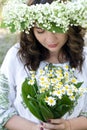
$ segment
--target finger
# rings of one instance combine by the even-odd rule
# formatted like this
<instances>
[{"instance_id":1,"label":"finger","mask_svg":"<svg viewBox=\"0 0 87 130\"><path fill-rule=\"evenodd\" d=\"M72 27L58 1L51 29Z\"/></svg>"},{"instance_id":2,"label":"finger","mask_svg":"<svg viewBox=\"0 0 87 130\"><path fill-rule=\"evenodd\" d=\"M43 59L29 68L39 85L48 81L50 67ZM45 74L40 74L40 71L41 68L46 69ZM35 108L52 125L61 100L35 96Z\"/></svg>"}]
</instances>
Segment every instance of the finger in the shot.
<instances>
[{"instance_id":1,"label":"finger","mask_svg":"<svg viewBox=\"0 0 87 130\"><path fill-rule=\"evenodd\" d=\"M57 125L59 124L54 125L56 124L47 123L43 123L43 128L53 130L64 130L65 128L65 124L62 124L64 123Z\"/></svg>"},{"instance_id":2,"label":"finger","mask_svg":"<svg viewBox=\"0 0 87 130\"><path fill-rule=\"evenodd\" d=\"M65 120L61 118L62 119L52 119L48 120L48 123L57 124L61 124L65 122Z\"/></svg>"}]
</instances>

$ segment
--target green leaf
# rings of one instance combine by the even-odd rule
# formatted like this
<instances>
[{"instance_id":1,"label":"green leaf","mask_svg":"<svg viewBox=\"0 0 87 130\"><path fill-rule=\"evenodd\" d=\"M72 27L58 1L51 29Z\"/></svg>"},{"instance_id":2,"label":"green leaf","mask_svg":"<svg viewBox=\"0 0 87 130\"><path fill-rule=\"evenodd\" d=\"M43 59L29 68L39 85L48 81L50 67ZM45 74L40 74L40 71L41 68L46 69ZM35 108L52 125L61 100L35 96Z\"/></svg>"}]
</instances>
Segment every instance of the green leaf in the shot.
<instances>
[{"instance_id":1,"label":"green leaf","mask_svg":"<svg viewBox=\"0 0 87 130\"><path fill-rule=\"evenodd\" d=\"M25 79L25 80L22 85L22 94L25 95L26 98L29 94L31 97L35 97L35 96L37 92L37 90L36 85L29 85L28 83L28 79Z\"/></svg>"},{"instance_id":2,"label":"green leaf","mask_svg":"<svg viewBox=\"0 0 87 130\"><path fill-rule=\"evenodd\" d=\"M62 28L58 27L57 27L55 23L51 23L52 25L51 29L47 30L52 32L53 30L57 33L63 33L64 32Z\"/></svg>"},{"instance_id":3,"label":"green leaf","mask_svg":"<svg viewBox=\"0 0 87 130\"><path fill-rule=\"evenodd\" d=\"M7 25L3 22L5 21L3 19L0 24L0 28L8 28L9 29L11 33L13 33L17 31L15 28L15 25L12 23L11 23Z\"/></svg>"},{"instance_id":4,"label":"green leaf","mask_svg":"<svg viewBox=\"0 0 87 130\"><path fill-rule=\"evenodd\" d=\"M15 25L13 24L9 25L8 26L10 30L12 34L13 33L17 31L15 28Z\"/></svg>"},{"instance_id":5,"label":"green leaf","mask_svg":"<svg viewBox=\"0 0 87 130\"><path fill-rule=\"evenodd\" d=\"M83 83L84 82L80 82L76 84L75 83L76 88L80 88Z\"/></svg>"},{"instance_id":6,"label":"green leaf","mask_svg":"<svg viewBox=\"0 0 87 130\"><path fill-rule=\"evenodd\" d=\"M54 116L51 110L49 110L51 109L46 106L44 106L44 104L39 103L40 110L44 120L42 120L47 122L48 119L53 119L54 117Z\"/></svg>"},{"instance_id":7,"label":"green leaf","mask_svg":"<svg viewBox=\"0 0 87 130\"><path fill-rule=\"evenodd\" d=\"M69 111L74 107L73 102L74 101L71 101L67 95L64 95L62 99L58 101L56 107L54 109L54 118L61 118L65 113Z\"/></svg>"},{"instance_id":8,"label":"green leaf","mask_svg":"<svg viewBox=\"0 0 87 130\"><path fill-rule=\"evenodd\" d=\"M55 31L57 33L64 33L64 32L63 28L57 27L55 23L51 23L51 25L52 25L50 29L47 29L47 27L44 27L43 24L39 24L40 27L51 32Z\"/></svg>"},{"instance_id":9,"label":"green leaf","mask_svg":"<svg viewBox=\"0 0 87 130\"><path fill-rule=\"evenodd\" d=\"M72 108L71 107L70 105L63 104L61 105L60 105L58 109L61 117Z\"/></svg>"},{"instance_id":10,"label":"green leaf","mask_svg":"<svg viewBox=\"0 0 87 130\"><path fill-rule=\"evenodd\" d=\"M34 101L30 101L30 98L27 104L28 107L32 114L39 119L43 121L43 117L42 117L38 103Z\"/></svg>"},{"instance_id":11,"label":"green leaf","mask_svg":"<svg viewBox=\"0 0 87 130\"><path fill-rule=\"evenodd\" d=\"M28 85L28 79L25 79L25 80L22 85L22 96L25 103L28 108L34 116L41 120L43 120L43 118L41 114L39 106L35 96L36 92L35 86ZM28 96L28 95L30 95L29 99Z\"/></svg>"},{"instance_id":12,"label":"green leaf","mask_svg":"<svg viewBox=\"0 0 87 130\"><path fill-rule=\"evenodd\" d=\"M64 95L61 101L61 104L72 105L72 102L67 95Z\"/></svg>"},{"instance_id":13,"label":"green leaf","mask_svg":"<svg viewBox=\"0 0 87 130\"><path fill-rule=\"evenodd\" d=\"M41 93L37 95L37 99L39 103L39 107L42 115L43 117L43 121L47 121L49 119L53 118L54 116L50 108L51 107L48 107L46 103L43 99L45 98L45 95L48 95L48 92L44 93Z\"/></svg>"},{"instance_id":14,"label":"green leaf","mask_svg":"<svg viewBox=\"0 0 87 130\"><path fill-rule=\"evenodd\" d=\"M21 25L22 30L27 29L26 26L25 22L23 21L22 20Z\"/></svg>"}]
</instances>

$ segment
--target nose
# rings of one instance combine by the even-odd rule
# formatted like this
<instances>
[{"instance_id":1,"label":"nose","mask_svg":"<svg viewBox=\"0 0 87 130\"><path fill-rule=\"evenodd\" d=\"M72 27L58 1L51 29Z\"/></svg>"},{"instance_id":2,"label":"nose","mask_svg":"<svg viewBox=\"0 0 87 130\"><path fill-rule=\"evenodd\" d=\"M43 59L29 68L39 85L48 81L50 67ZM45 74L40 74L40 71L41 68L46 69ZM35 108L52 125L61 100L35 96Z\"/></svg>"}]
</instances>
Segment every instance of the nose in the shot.
<instances>
[{"instance_id":1,"label":"nose","mask_svg":"<svg viewBox=\"0 0 87 130\"><path fill-rule=\"evenodd\" d=\"M56 39L55 33L49 32L47 30L46 35L45 39L46 37L45 41L46 40L47 43L54 43L54 42Z\"/></svg>"}]
</instances>

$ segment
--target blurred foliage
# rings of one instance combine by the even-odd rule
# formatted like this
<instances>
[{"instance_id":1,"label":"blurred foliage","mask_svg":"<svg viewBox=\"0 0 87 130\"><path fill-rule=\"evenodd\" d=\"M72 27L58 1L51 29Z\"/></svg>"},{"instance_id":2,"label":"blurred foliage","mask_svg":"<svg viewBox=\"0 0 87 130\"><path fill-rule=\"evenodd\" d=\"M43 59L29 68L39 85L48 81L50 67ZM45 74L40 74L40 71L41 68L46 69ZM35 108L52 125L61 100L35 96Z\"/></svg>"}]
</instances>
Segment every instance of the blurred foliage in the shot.
<instances>
[{"instance_id":1,"label":"blurred foliage","mask_svg":"<svg viewBox=\"0 0 87 130\"><path fill-rule=\"evenodd\" d=\"M7 0L0 0L0 23L2 19L2 16L1 15L3 6Z\"/></svg>"},{"instance_id":2,"label":"blurred foliage","mask_svg":"<svg viewBox=\"0 0 87 130\"><path fill-rule=\"evenodd\" d=\"M10 47L11 48L17 41L18 43L18 34L15 34L8 33L0 35L0 65L1 65L6 54Z\"/></svg>"},{"instance_id":3,"label":"blurred foliage","mask_svg":"<svg viewBox=\"0 0 87 130\"><path fill-rule=\"evenodd\" d=\"M0 7L4 6L3 5L7 0L0 0Z\"/></svg>"},{"instance_id":4,"label":"blurred foliage","mask_svg":"<svg viewBox=\"0 0 87 130\"><path fill-rule=\"evenodd\" d=\"M7 0L0 0L0 18L1 20L1 15L2 9L6 1L9 1Z\"/></svg>"},{"instance_id":5,"label":"blurred foliage","mask_svg":"<svg viewBox=\"0 0 87 130\"><path fill-rule=\"evenodd\" d=\"M17 34L12 34L7 31L9 30L0 29L0 66L9 48L17 42L18 38L17 39ZM2 10L5 3L6 2L9 0L0 0L0 23L2 20ZM4 32L4 33L3 34L3 32Z\"/></svg>"}]
</instances>

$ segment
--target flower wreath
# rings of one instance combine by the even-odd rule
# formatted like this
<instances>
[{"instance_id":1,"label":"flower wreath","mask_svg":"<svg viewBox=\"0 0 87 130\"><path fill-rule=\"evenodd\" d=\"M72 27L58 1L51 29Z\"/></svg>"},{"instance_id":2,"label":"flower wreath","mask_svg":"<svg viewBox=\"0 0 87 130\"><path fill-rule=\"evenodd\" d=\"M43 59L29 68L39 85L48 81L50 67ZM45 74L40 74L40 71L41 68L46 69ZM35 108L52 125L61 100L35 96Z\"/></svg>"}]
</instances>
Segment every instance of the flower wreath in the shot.
<instances>
[{"instance_id":1,"label":"flower wreath","mask_svg":"<svg viewBox=\"0 0 87 130\"><path fill-rule=\"evenodd\" d=\"M47 30L56 33L54 32L59 32L65 33L69 28L69 26L80 26L84 28L87 28L87 0L79 0L71 2L71 1L64 2L60 2L60 0L57 0L53 2L50 4L49 3L43 4L39 4L28 6L25 1L25 4L24 1L26 0L13 0L15 1L9 0L5 5L3 9L2 16L3 16L3 20L1 24L1 26L7 27L9 28L11 32L22 31L27 30L29 33L30 28L31 28L36 24L37 26Z\"/></svg>"}]
</instances>

